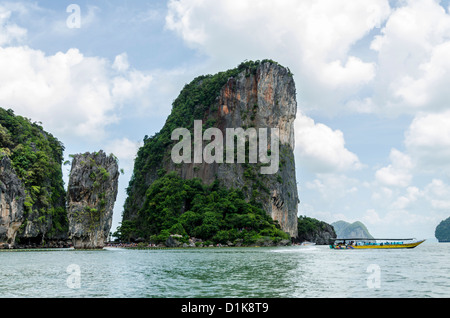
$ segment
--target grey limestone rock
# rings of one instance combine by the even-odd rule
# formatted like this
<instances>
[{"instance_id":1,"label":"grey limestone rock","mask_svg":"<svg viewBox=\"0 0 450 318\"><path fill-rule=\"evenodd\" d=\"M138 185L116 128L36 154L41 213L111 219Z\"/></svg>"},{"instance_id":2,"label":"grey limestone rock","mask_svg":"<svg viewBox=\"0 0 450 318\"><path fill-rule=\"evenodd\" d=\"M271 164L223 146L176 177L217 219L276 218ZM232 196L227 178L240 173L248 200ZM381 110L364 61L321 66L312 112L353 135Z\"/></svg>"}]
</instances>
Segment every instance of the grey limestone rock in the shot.
<instances>
[{"instance_id":1,"label":"grey limestone rock","mask_svg":"<svg viewBox=\"0 0 450 318\"><path fill-rule=\"evenodd\" d=\"M8 248L13 247L17 233L24 220L24 209L25 191L22 183L17 176L12 166L10 159L4 154L0 161L0 245Z\"/></svg>"},{"instance_id":2,"label":"grey limestone rock","mask_svg":"<svg viewBox=\"0 0 450 318\"><path fill-rule=\"evenodd\" d=\"M251 74L244 72L233 78L229 78L228 82L221 90L219 97L216 102L219 110L217 114L213 114L217 122L216 126L223 131L224 141L227 137L227 128L245 128L252 127L258 130L262 128L278 128L280 145L279 154L279 170L274 174L261 175L259 168L255 165L229 164L203 164L194 169L195 165L184 165L181 170L181 176L185 178L200 177L206 184L211 184L217 177L225 186L244 189L249 199L253 194L252 189L258 188L259 196L257 200L262 203L263 208L274 220L278 221L282 229L293 237L297 236L297 226L298 196L295 170L294 151L295 142L294 135L294 121L297 113L296 90L294 80L288 69L277 64L269 62L265 62L260 64L255 73ZM177 169L173 166L169 170Z\"/></svg>"},{"instance_id":3,"label":"grey limestone rock","mask_svg":"<svg viewBox=\"0 0 450 318\"><path fill-rule=\"evenodd\" d=\"M92 249L103 248L108 238L112 223L113 210L118 191L118 184L119 170L117 160L113 155L108 156L102 151L94 153L77 154L73 157L72 166L68 188L67 199L67 207L69 223L69 236L72 240L74 248L79 249Z\"/></svg>"}]
</instances>

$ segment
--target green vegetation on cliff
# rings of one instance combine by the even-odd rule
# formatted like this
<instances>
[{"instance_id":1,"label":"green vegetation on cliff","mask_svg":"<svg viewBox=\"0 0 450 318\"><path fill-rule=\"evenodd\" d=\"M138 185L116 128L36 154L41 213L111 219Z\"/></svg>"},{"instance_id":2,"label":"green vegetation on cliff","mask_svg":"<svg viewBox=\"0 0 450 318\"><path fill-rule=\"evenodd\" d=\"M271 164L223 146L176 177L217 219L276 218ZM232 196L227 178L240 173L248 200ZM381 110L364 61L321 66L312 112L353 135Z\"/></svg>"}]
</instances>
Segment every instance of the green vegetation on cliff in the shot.
<instances>
[{"instance_id":1,"label":"green vegetation on cliff","mask_svg":"<svg viewBox=\"0 0 450 318\"><path fill-rule=\"evenodd\" d=\"M303 216L299 216L298 221L298 236L297 238L298 242L309 241L313 242L317 244L328 244L330 238L336 238L336 234L332 226L325 222L318 220L314 218Z\"/></svg>"},{"instance_id":2,"label":"green vegetation on cliff","mask_svg":"<svg viewBox=\"0 0 450 318\"><path fill-rule=\"evenodd\" d=\"M278 79L270 79L275 83L267 84L279 89L278 94L283 95L266 106L267 113L270 107L283 98L293 104L295 89L291 74L275 62L270 60L244 62L234 69L211 75L199 76L184 87L172 105L172 110L161 130L151 137L145 136L143 145L138 151L134 164L133 174L128 186L122 221L117 234L123 242L141 239L158 243L163 242L172 234L183 235L185 240L192 237L213 243L240 242L244 244L254 244L259 240L271 240L275 242L290 238L271 217L273 203L277 205L277 216L288 212L287 207L291 207L291 201L297 203L296 189L291 191L295 184L286 175L294 163L292 151L287 144L280 145L280 158L278 174L266 175L260 173L260 169L265 163L250 163L245 150L245 163L234 165L228 163L208 166L201 164L192 165L185 163L175 164L171 159L171 150L178 141L171 140L172 132L178 128L185 128L194 133L194 120L202 120L203 130L213 127L223 130L232 125L231 113L222 114L223 99L230 98L230 103L234 103L233 93L249 96L244 107L229 108L240 118L237 124L249 128L258 126L257 118L259 98L258 84L259 76L265 79L269 75L260 72L273 72ZM278 81L284 84L278 84L288 89L284 90L275 85ZM286 171L283 178L282 171Z\"/></svg>"},{"instance_id":3,"label":"green vegetation on cliff","mask_svg":"<svg viewBox=\"0 0 450 318\"><path fill-rule=\"evenodd\" d=\"M329 225L326 222L320 221L314 218L303 216L299 216L298 221L298 236L301 237L306 236L312 233L318 232L326 230Z\"/></svg>"},{"instance_id":4,"label":"green vegetation on cliff","mask_svg":"<svg viewBox=\"0 0 450 318\"><path fill-rule=\"evenodd\" d=\"M135 221L125 220L119 228L117 234L121 240L128 241L130 237L140 237L145 240L157 243L163 242L172 234L183 235L185 241L190 237L195 237L214 244L232 242L242 240L243 244L253 244L262 239L267 238L275 242L285 239L289 239L289 235L283 232L277 223L270 218L255 202L246 202L242 191L233 189L229 190L219 186L217 181L210 186L203 185L200 179L183 180L175 172L171 172L158 179L148 188L144 205Z\"/></svg>"},{"instance_id":5,"label":"green vegetation on cliff","mask_svg":"<svg viewBox=\"0 0 450 318\"><path fill-rule=\"evenodd\" d=\"M67 230L67 219L64 200L65 196L61 165L62 164L64 147L61 142L47 132L37 123L33 123L28 119L15 115L11 109L7 110L0 108L0 155L10 157L15 171L17 175L24 185L26 191L25 206L25 219L19 237L26 234L29 238L33 236L40 239L63 235ZM34 233L22 233L27 226ZM33 227L27 222L34 222Z\"/></svg>"},{"instance_id":6,"label":"green vegetation on cliff","mask_svg":"<svg viewBox=\"0 0 450 318\"><path fill-rule=\"evenodd\" d=\"M126 220L130 214L135 214L140 208L139 198L143 197L148 187L148 180L146 180L149 171L160 168L164 159L170 156L170 148L177 142L171 141L171 135L174 129L182 127L193 131L194 120L202 119L206 122L203 126L204 130L214 126L215 122L207 119L211 113L215 113L219 110L214 108L214 102L219 95L222 88L227 82L230 77L234 77L244 71L248 74L255 74L259 65L264 62L277 63L271 60L264 60L262 61L249 61L241 63L237 68L211 75L203 75L196 78L188 84L186 84L172 105L172 110L160 132L151 137L145 136L144 141L144 145L139 149L135 160L134 171L127 190L127 198L124 207L124 215Z\"/></svg>"},{"instance_id":7,"label":"green vegetation on cliff","mask_svg":"<svg viewBox=\"0 0 450 318\"><path fill-rule=\"evenodd\" d=\"M436 227L435 232L435 236L438 240L440 242L450 242L450 217L445 220L441 221L439 225Z\"/></svg>"}]
</instances>

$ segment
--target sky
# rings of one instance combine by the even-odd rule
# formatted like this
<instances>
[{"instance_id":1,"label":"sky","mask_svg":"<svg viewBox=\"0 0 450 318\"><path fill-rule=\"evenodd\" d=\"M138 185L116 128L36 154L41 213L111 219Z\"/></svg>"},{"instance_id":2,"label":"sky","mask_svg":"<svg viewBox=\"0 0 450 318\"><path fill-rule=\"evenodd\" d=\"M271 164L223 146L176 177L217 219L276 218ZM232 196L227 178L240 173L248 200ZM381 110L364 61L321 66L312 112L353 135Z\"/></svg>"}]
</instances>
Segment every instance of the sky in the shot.
<instances>
[{"instance_id":1,"label":"sky","mask_svg":"<svg viewBox=\"0 0 450 318\"><path fill-rule=\"evenodd\" d=\"M116 155L125 173L119 178L119 195L114 209L113 232L121 220L126 188L131 177L135 155L145 136L151 136L162 128L171 110L171 104L185 84L197 76L232 69L245 60L272 59L289 68L296 83L298 110L295 125L295 159L300 203L298 213L330 223L340 220L363 222L374 236L433 238L436 226L450 214L450 1L424 0L219 0L134 0L0 1L0 107L13 109L16 113L39 123L65 144L65 159L71 154L102 150ZM67 185L69 166L63 166Z\"/></svg>"}]
</instances>

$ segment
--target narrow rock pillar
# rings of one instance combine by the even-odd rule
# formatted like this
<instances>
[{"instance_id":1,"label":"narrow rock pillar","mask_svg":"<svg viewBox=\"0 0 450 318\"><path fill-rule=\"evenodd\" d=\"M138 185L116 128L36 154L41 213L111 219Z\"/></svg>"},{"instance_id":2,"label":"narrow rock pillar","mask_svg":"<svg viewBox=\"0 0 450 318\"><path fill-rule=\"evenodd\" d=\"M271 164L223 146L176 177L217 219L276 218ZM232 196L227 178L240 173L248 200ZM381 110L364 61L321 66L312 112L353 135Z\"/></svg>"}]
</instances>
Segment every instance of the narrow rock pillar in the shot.
<instances>
[{"instance_id":1,"label":"narrow rock pillar","mask_svg":"<svg viewBox=\"0 0 450 318\"><path fill-rule=\"evenodd\" d=\"M119 170L117 160L112 154L108 156L102 151L92 153L86 153L73 156L72 166L69 180L67 205L69 225L69 236L72 240L73 245L75 249L102 249L107 241L112 224L113 210L117 195L118 187Z\"/></svg>"}]
</instances>

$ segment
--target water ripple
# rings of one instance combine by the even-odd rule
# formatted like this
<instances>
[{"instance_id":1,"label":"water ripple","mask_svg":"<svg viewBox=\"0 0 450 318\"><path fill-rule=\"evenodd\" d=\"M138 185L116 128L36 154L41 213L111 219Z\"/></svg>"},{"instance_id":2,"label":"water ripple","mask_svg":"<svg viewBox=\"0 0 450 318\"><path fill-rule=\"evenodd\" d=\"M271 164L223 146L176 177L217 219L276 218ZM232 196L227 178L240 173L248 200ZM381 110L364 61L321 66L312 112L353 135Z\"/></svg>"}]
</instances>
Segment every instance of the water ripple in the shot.
<instances>
[{"instance_id":1,"label":"water ripple","mask_svg":"<svg viewBox=\"0 0 450 318\"><path fill-rule=\"evenodd\" d=\"M107 249L103 251L69 251L0 253L0 294L3 298L16 297L142 297L165 298L238 297L254 298L348 297L450 297L450 285L448 255L450 251L450 244L429 243L412 250L340 251L332 250L325 246L270 248L241 248L166 250L145 250ZM75 274L67 271L72 264L79 267L80 288L73 288L67 281ZM371 286L371 275L379 275L379 285ZM369 268L379 268L379 273L369 272Z\"/></svg>"}]
</instances>

